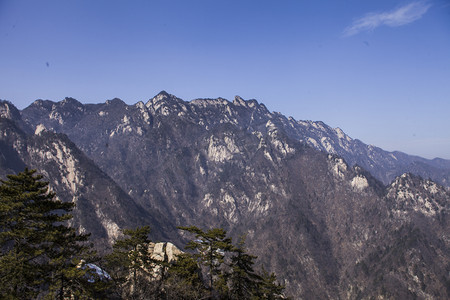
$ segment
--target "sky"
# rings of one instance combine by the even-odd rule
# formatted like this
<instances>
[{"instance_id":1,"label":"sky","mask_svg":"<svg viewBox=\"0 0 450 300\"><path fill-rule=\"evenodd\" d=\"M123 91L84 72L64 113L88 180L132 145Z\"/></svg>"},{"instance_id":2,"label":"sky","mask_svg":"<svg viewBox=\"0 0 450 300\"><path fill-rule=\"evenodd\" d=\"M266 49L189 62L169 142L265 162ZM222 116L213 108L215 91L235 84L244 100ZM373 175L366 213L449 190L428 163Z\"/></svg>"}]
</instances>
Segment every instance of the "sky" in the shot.
<instances>
[{"instance_id":1,"label":"sky","mask_svg":"<svg viewBox=\"0 0 450 300\"><path fill-rule=\"evenodd\" d=\"M221 97L231 100L237 95L264 103L268 109L301 120L323 121L330 126L340 128L350 136L389 151L397 150L429 158L450 158L450 2L446 0L411 1L381 0L325 0L319 1L295 0L189 0L150 0L146 1L84 0L46 1L0 0L0 99L9 100L21 110L37 99L62 100L66 97L73 97L84 103L99 103L117 97L130 104L147 100L164 90L184 100Z\"/></svg>"}]
</instances>

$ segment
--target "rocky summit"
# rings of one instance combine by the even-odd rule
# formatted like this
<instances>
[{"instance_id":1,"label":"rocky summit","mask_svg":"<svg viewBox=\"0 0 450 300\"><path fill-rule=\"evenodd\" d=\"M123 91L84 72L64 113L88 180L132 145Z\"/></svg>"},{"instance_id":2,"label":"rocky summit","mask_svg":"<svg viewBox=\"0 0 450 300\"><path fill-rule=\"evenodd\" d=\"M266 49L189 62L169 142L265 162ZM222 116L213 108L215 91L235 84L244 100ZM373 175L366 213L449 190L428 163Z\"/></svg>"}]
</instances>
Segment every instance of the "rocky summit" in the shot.
<instances>
[{"instance_id":1,"label":"rocky summit","mask_svg":"<svg viewBox=\"0 0 450 300\"><path fill-rule=\"evenodd\" d=\"M170 241L182 249L184 239L175 226L222 227L235 239L245 234L247 248L258 257L258 265L277 273L279 280L286 284L287 293L296 299L364 299L375 298L412 299L449 299L450 292L450 161L441 159L429 160L397 152L388 152L349 137L339 128L334 129L321 122L298 121L270 111L255 100L198 99L188 102L162 91L147 102L128 105L118 98L99 104L83 104L69 97L59 102L38 100L20 112L8 101L0 102L0 176L21 171L26 166L38 169L48 180L60 199L75 202L74 223L81 232L91 232L97 239L97 247L107 247L117 236L119 229L147 224L151 226L154 240Z\"/></svg>"}]
</instances>

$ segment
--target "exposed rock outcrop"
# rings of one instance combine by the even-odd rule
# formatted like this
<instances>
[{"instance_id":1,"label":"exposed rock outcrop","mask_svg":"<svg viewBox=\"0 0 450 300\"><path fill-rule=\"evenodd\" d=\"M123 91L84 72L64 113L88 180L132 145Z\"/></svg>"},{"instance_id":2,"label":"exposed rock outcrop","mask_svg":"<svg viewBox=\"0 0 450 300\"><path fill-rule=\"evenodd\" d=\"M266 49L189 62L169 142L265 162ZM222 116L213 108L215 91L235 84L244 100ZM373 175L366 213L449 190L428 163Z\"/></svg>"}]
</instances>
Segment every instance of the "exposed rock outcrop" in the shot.
<instances>
[{"instance_id":1,"label":"exposed rock outcrop","mask_svg":"<svg viewBox=\"0 0 450 300\"><path fill-rule=\"evenodd\" d=\"M186 102L164 92L144 103L129 106L117 98L102 104L83 105L71 98L61 102L37 101L21 112L21 120L2 119L0 164L3 174L12 170L13 161L36 168L48 177L60 198L66 201L76 201L79 214L74 220L80 228L108 240L120 228L151 224L155 240L170 240L179 246L183 242L174 226L223 227L236 239L246 233L248 251L258 256L257 264L277 273L278 278L287 285L287 291L296 298L317 299L396 298L449 299L450 265L449 230L450 222L449 191L439 184L414 176L394 177L408 171L427 177L432 177L445 184L450 164L444 160L425 160L398 153L389 153L348 137L340 130L331 128L321 122L299 121L269 112L265 106L253 100L246 101L238 97L232 102L222 99L202 99ZM169 259L169 244L154 244L154 259ZM40 123L48 130L33 134ZM16 130L26 125L34 128L29 132ZM384 185L393 178L392 184Z\"/></svg>"},{"instance_id":2,"label":"exposed rock outcrop","mask_svg":"<svg viewBox=\"0 0 450 300\"><path fill-rule=\"evenodd\" d=\"M150 244L149 242L149 251L151 259L158 261L166 262L171 263L177 260L177 256L183 252L174 245L173 243L169 242L161 242L155 243L151 242Z\"/></svg>"}]
</instances>

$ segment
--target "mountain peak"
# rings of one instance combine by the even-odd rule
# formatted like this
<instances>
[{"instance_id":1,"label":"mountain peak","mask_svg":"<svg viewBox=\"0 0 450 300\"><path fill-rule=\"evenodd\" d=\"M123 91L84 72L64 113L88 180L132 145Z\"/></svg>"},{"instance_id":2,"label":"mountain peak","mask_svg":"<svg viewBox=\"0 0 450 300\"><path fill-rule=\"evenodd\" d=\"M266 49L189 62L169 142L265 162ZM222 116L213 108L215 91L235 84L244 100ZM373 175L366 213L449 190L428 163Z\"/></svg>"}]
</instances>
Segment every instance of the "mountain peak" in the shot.
<instances>
[{"instance_id":1,"label":"mountain peak","mask_svg":"<svg viewBox=\"0 0 450 300\"><path fill-rule=\"evenodd\" d=\"M235 96L233 103L233 104L241 106L246 106L246 104L245 100L241 97L237 95L238 96Z\"/></svg>"},{"instance_id":2,"label":"mountain peak","mask_svg":"<svg viewBox=\"0 0 450 300\"><path fill-rule=\"evenodd\" d=\"M5 100L0 100L0 117L9 119L13 120L17 120L21 119L19 110L10 102Z\"/></svg>"},{"instance_id":3,"label":"mountain peak","mask_svg":"<svg viewBox=\"0 0 450 300\"><path fill-rule=\"evenodd\" d=\"M157 94L157 96L161 96L168 97L171 95L164 90L163 90L161 91Z\"/></svg>"},{"instance_id":4,"label":"mountain peak","mask_svg":"<svg viewBox=\"0 0 450 300\"><path fill-rule=\"evenodd\" d=\"M38 108L42 108L46 109L51 110L52 106L56 103L50 100L37 99L28 107L33 108L33 107Z\"/></svg>"},{"instance_id":5,"label":"mountain peak","mask_svg":"<svg viewBox=\"0 0 450 300\"><path fill-rule=\"evenodd\" d=\"M163 100L166 101L172 100L176 100L176 102L177 102L181 101L175 96L166 92L166 91L163 90L160 92L148 101L148 103L152 103L154 104Z\"/></svg>"},{"instance_id":6,"label":"mountain peak","mask_svg":"<svg viewBox=\"0 0 450 300\"><path fill-rule=\"evenodd\" d=\"M78 106L78 105L82 105L83 104L74 98L70 97L65 97L63 101L62 99L62 104L74 104Z\"/></svg>"},{"instance_id":7,"label":"mountain peak","mask_svg":"<svg viewBox=\"0 0 450 300\"><path fill-rule=\"evenodd\" d=\"M107 102L104 102L108 105L126 105L126 103L122 100L119 98L114 98L110 100L105 101Z\"/></svg>"},{"instance_id":8,"label":"mountain peak","mask_svg":"<svg viewBox=\"0 0 450 300\"><path fill-rule=\"evenodd\" d=\"M144 105L148 108L154 113L160 113L166 116L176 111L184 110L186 109L186 105L184 101L171 94L170 94L163 90L158 94L152 98Z\"/></svg>"},{"instance_id":9,"label":"mountain peak","mask_svg":"<svg viewBox=\"0 0 450 300\"><path fill-rule=\"evenodd\" d=\"M234 99L233 102L234 105L249 108L261 108L263 111L268 112L269 112L265 106L264 104L258 102L257 100L253 99L245 100L241 97L237 95Z\"/></svg>"}]
</instances>

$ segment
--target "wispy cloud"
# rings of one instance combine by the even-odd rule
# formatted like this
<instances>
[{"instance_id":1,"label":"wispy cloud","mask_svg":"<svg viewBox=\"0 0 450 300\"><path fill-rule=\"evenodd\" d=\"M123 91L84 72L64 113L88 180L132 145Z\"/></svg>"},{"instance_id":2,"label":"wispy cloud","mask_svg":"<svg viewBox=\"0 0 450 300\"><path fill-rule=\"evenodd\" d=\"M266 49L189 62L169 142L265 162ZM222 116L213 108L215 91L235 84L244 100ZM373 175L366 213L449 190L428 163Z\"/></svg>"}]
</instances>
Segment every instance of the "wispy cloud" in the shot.
<instances>
[{"instance_id":1,"label":"wispy cloud","mask_svg":"<svg viewBox=\"0 0 450 300\"><path fill-rule=\"evenodd\" d=\"M352 36L363 31L373 30L378 27L384 25L391 27L395 27L405 25L420 19L428 10L432 5L423 1L418 1L397 8L391 11L376 13L369 13L354 21L351 26L347 27L343 32L343 36L346 37Z\"/></svg>"}]
</instances>

